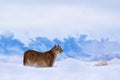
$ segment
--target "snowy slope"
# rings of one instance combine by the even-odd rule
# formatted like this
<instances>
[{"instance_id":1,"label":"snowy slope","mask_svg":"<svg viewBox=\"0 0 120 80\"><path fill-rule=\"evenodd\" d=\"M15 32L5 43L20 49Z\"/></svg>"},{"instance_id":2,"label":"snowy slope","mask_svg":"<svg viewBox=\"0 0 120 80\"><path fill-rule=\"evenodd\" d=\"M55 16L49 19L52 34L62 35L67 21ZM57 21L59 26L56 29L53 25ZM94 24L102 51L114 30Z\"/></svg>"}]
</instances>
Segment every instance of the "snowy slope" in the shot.
<instances>
[{"instance_id":1,"label":"snowy slope","mask_svg":"<svg viewBox=\"0 0 120 80\"><path fill-rule=\"evenodd\" d=\"M20 58L14 57L14 59L8 58L8 62L7 59L5 63L5 57L0 59L0 80L120 80L120 60L118 59L116 59L109 61L109 65L107 66L93 66L98 62L87 62L74 59L69 58L61 61L57 61L54 65L54 67L50 68L38 68L23 66L22 63L22 57ZM18 61L13 61L16 60Z\"/></svg>"}]
</instances>

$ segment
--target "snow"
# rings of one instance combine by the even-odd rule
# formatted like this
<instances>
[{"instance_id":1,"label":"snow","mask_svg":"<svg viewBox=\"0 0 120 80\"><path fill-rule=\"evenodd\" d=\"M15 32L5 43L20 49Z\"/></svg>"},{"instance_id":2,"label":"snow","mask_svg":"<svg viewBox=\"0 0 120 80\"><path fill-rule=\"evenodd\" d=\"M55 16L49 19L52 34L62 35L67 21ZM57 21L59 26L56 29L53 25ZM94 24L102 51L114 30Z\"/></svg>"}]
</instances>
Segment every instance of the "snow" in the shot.
<instances>
[{"instance_id":1,"label":"snow","mask_svg":"<svg viewBox=\"0 0 120 80\"><path fill-rule=\"evenodd\" d=\"M120 75L119 77L120 71L120 60L118 59L114 59L110 61L109 61L107 66L96 66L94 65L98 62L94 61L84 61L70 58L64 59L60 61L56 61L54 65L54 67L50 68L37 68L33 67L25 66L22 65L22 57L16 56L8 56L6 57L1 55L0 60L0 80L120 80Z\"/></svg>"}]
</instances>

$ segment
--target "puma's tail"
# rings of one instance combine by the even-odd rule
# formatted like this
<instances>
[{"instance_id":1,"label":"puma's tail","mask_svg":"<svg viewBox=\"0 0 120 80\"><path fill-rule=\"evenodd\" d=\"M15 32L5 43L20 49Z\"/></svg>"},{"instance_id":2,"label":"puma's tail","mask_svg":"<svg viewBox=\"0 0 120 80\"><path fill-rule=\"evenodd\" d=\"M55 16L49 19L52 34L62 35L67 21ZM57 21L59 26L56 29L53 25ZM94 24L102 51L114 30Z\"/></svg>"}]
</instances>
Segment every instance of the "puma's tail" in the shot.
<instances>
[{"instance_id":1,"label":"puma's tail","mask_svg":"<svg viewBox=\"0 0 120 80\"><path fill-rule=\"evenodd\" d=\"M25 66L27 61L26 60L26 56L24 52L23 63L24 67Z\"/></svg>"}]
</instances>

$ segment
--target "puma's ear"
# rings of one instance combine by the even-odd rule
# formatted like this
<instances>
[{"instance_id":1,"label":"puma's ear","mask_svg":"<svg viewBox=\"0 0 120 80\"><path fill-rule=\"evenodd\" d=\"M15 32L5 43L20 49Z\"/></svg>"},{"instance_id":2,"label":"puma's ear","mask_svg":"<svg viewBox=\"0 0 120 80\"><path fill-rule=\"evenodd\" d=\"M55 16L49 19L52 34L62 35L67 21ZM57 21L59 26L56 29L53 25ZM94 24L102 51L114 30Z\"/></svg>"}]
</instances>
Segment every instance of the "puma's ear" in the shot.
<instances>
[{"instance_id":1,"label":"puma's ear","mask_svg":"<svg viewBox=\"0 0 120 80\"><path fill-rule=\"evenodd\" d=\"M53 46L56 47L56 45Z\"/></svg>"}]
</instances>

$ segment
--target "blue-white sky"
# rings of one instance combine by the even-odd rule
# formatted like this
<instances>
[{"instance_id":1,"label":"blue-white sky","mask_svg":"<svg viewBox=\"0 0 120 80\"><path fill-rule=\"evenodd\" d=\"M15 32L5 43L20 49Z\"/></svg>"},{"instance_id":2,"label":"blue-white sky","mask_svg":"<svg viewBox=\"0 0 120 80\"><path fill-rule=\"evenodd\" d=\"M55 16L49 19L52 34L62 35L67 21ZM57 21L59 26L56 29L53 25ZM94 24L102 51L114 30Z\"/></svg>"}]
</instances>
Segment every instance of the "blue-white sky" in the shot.
<instances>
[{"instance_id":1,"label":"blue-white sky","mask_svg":"<svg viewBox=\"0 0 120 80\"><path fill-rule=\"evenodd\" d=\"M37 37L35 36L40 36L47 37L52 39L58 37L56 38L61 38L69 36L75 36L81 34L88 34L90 38L98 39L98 40L103 37L109 37L111 40L120 41L120 0L0 0L0 34L7 32L13 32L16 38L18 38L23 41L27 40L28 37L33 38Z\"/></svg>"}]
</instances>

